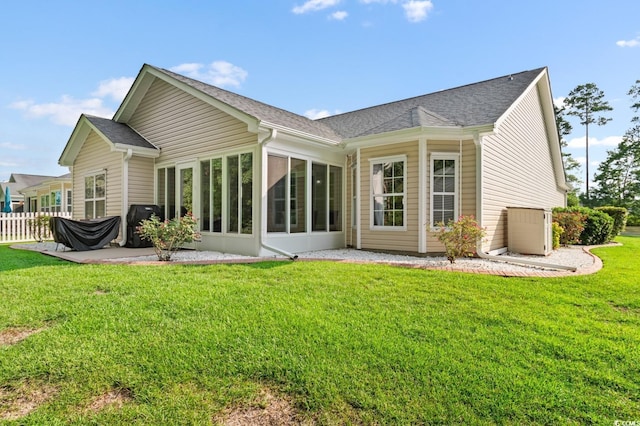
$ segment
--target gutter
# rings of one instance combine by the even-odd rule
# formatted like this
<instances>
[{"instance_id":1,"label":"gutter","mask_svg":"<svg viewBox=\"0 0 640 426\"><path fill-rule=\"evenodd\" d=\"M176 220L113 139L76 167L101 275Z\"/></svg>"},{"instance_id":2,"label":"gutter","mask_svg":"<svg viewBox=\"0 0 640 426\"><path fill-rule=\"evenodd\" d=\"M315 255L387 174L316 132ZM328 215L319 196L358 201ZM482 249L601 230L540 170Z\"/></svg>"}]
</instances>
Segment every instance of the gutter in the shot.
<instances>
[{"instance_id":1,"label":"gutter","mask_svg":"<svg viewBox=\"0 0 640 426\"><path fill-rule=\"evenodd\" d=\"M122 216L124 220L122 220L122 238L119 244L120 247L124 247L127 242L127 221L126 219L128 211L128 179L129 161L133 154L133 150L130 148L128 148L124 157L123 169L122 190L123 195L122 206Z\"/></svg>"},{"instance_id":2,"label":"gutter","mask_svg":"<svg viewBox=\"0 0 640 426\"><path fill-rule=\"evenodd\" d=\"M276 138L278 132L276 128L271 127L269 135L265 138L258 142L262 150L261 156L262 158L262 183L266 182L265 175L267 172L266 159L265 152L267 144ZM265 224L261 222L261 231L259 234L259 241L261 247L273 252L287 257L292 261L297 259L299 256L281 249L268 245L264 240L265 236L264 229L266 229ZM263 218L267 216L263 214L261 215Z\"/></svg>"}]
</instances>

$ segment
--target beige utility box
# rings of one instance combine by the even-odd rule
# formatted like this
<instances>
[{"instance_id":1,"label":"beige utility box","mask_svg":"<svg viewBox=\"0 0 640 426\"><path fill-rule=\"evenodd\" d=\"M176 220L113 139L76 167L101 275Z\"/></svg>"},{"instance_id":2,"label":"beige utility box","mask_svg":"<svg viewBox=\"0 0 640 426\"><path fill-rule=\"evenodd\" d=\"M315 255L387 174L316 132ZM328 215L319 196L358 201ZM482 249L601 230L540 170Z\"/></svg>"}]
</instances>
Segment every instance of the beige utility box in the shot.
<instances>
[{"instance_id":1,"label":"beige utility box","mask_svg":"<svg viewBox=\"0 0 640 426\"><path fill-rule=\"evenodd\" d=\"M552 252L552 211L548 209L513 207L508 207L508 220L507 224L508 230L508 250L511 252L525 254L542 255L546 256Z\"/></svg>"}]
</instances>

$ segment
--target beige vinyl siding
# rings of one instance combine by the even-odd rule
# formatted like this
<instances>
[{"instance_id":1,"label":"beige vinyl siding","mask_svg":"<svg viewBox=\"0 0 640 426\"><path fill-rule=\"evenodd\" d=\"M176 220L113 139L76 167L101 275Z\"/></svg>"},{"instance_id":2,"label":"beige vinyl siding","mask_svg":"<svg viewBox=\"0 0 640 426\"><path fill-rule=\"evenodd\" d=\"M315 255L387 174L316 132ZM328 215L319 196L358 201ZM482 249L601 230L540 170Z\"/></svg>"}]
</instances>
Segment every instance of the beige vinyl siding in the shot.
<instances>
[{"instance_id":1,"label":"beige vinyl siding","mask_svg":"<svg viewBox=\"0 0 640 426\"><path fill-rule=\"evenodd\" d=\"M83 146L75 160L73 168L73 210L72 215L74 219L84 219L84 193L85 195L84 180L85 176L92 174L96 174L102 170L106 170L106 216L121 216L122 208L122 169L123 153L119 152L111 152L109 144L102 139L92 130L85 141Z\"/></svg>"},{"instance_id":2,"label":"beige vinyl siding","mask_svg":"<svg viewBox=\"0 0 640 426\"><path fill-rule=\"evenodd\" d=\"M360 165L361 220L361 243L363 249L375 249L395 251L418 252L418 241L419 220L418 209L418 183L419 177L418 168L419 164L418 141L405 143L394 144L371 148L361 150ZM405 183L406 187L405 192L406 230L402 231L382 230L371 230L371 199L372 195L370 159L406 155L407 159Z\"/></svg>"},{"instance_id":3,"label":"beige vinyl siding","mask_svg":"<svg viewBox=\"0 0 640 426\"><path fill-rule=\"evenodd\" d=\"M136 204L154 204L154 159L138 157L133 156L129 161L128 196L129 205Z\"/></svg>"},{"instance_id":4,"label":"beige vinyl siding","mask_svg":"<svg viewBox=\"0 0 640 426\"><path fill-rule=\"evenodd\" d=\"M156 163L171 162L192 161L212 153L250 145L257 142L257 135L248 132L246 124L181 90L157 78L152 84L128 124L149 141L161 149L161 154Z\"/></svg>"},{"instance_id":5,"label":"beige vinyl siding","mask_svg":"<svg viewBox=\"0 0 640 426\"><path fill-rule=\"evenodd\" d=\"M459 169L458 182L459 197L458 202L458 215L476 215L476 152L473 140L466 140L462 142L462 152L458 164ZM427 192L426 200L427 224L431 223L430 213L431 193L431 154L435 152L438 153L452 153L456 154L460 153L460 141L439 141L427 140L427 153L428 157L426 162L427 168L426 178ZM436 238L429 225L427 225L427 253L438 253L444 251L444 247Z\"/></svg>"},{"instance_id":6,"label":"beige vinyl siding","mask_svg":"<svg viewBox=\"0 0 640 426\"><path fill-rule=\"evenodd\" d=\"M484 249L493 250L507 246L507 207L551 208L565 204L565 192L557 187L547 132L554 132L555 128L546 130L539 97L537 90L531 90L512 111L499 127L497 134L485 137L483 143L483 224L488 230Z\"/></svg>"}]
</instances>

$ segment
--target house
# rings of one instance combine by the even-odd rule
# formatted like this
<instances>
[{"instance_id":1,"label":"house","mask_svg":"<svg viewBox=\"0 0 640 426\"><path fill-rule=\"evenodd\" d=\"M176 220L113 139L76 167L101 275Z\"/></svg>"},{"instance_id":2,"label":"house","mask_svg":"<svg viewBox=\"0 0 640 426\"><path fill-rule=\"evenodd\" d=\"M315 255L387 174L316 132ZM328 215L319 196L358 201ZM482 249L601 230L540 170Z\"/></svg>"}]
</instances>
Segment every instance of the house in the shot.
<instances>
[{"instance_id":1,"label":"house","mask_svg":"<svg viewBox=\"0 0 640 426\"><path fill-rule=\"evenodd\" d=\"M567 190L547 68L541 68L321 119L313 120L151 65L144 65L128 94L111 120L82 114L58 162L72 169L74 219L119 215L124 218L131 204L158 204L167 219L191 210L198 219L203 241L196 248L251 255L291 254L310 250L346 247L420 253L443 252L443 248L433 235L438 223L473 214L488 231L482 249L487 252L507 246L507 206L546 208L565 205ZM120 243L126 239L124 219Z\"/></svg>"},{"instance_id":2,"label":"house","mask_svg":"<svg viewBox=\"0 0 640 426\"><path fill-rule=\"evenodd\" d=\"M57 177L48 176L34 184L23 188L20 191L24 198L25 211L34 212L72 212L72 185L71 172Z\"/></svg>"},{"instance_id":3,"label":"house","mask_svg":"<svg viewBox=\"0 0 640 426\"><path fill-rule=\"evenodd\" d=\"M8 186L12 202L12 211L30 211L34 212L39 211L67 211L65 201L71 199L70 189L71 183L71 175L67 174L59 177L16 173L12 173L8 181L0 183L0 212L4 206L4 195ZM62 194L64 194L64 200Z\"/></svg>"}]
</instances>

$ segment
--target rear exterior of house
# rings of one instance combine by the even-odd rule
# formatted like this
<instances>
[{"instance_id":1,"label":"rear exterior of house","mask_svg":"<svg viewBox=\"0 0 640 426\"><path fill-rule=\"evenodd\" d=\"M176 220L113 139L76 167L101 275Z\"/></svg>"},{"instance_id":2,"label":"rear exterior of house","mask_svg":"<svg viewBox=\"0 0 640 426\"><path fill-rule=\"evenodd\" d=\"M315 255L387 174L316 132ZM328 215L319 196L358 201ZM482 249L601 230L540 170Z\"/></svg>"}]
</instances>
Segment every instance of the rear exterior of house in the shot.
<instances>
[{"instance_id":1,"label":"rear exterior of house","mask_svg":"<svg viewBox=\"0 0 640 426\"><path fill-rule=\"evenodd\" d=\"M203 239L193 248L262 256L344 247L417 253L438 253L444 250L433 235L439 224L462 215L475 215L488 230L485 251L506 246L506 206L549 208L564 204L566 190L546 68L514 75L517 86L498 79L461 88L318 120L311 120L162 69L144 65L129 94L112 120L82 115L59 161L73 170L73 217L79 219L125 215L132 204L157 204L166 219L192 211L198 220ZM490 108L474 97L499 90L506 92L501 104ZM119 239L125 243L125 220ZM458 104L443 100L459 98Z\"/></svg>"}]
</instances>

